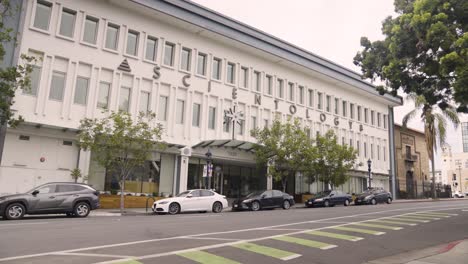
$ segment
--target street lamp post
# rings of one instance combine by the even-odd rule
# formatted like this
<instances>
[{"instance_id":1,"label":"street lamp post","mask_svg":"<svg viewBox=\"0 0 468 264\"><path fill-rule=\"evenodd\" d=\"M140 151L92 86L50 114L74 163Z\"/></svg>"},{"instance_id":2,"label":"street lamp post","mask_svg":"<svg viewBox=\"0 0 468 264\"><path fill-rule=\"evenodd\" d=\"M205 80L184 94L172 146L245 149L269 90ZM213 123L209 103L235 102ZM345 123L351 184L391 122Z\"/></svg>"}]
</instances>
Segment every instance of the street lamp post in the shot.
<instances>
[{"instance_id":1,"label":"street lamp post","mask_svg":"<svg viewBox=\"0 0 468 264\"><path fill-rule=\"evenodd\" d=\"M372 162L370 158L367 162L368 166L368 176L369 184L369 188L371 188L371 180L372 182L371 174L371 168Z\"/></svg>"},{"instance_id":2,"label":"street lamp post","mask_svg":"<svg viewBox=\"0 0 468 264\"><path fill-rule=\"evenodd\" d=\"M461 165L459 162L458 166L459 174L459 180L460 184L459 182L460 194L461 194L463 193L462 188L462 178L461 169Z\"/></svg>"},{"instance_id":3,"label":"street lamp post","mask_svg":"<svg viewBox=\"0 0 468 264\"><path fill-rule=\"evenodd\" d=\"M212 154L209 149L208 150L205 154L207 161L207 176L206 174L207 181L207 185L208 189L211 189L211 182L212 164Z\"/></svg>"}]
</instances>

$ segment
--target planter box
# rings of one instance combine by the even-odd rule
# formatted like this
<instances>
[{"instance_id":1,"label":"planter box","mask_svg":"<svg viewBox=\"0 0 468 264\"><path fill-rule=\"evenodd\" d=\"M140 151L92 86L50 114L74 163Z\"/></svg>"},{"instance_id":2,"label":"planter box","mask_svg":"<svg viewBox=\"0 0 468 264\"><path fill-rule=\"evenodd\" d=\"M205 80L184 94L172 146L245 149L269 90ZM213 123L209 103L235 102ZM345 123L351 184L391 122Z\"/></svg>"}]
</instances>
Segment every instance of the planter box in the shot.
<instances>
[{"instance_id":1,"label":"planter box","mask_svg":"<svg viewBox=\"0 0 468 264\"><path fill-rule=\"evenodd\" d=\"M163 197L153 197L133 196L124 196L124 202L125 208L144 208L146 207L147 199L148 201L148 207L152 207L151 206L155 199L156 200L163 199ZM115 209L120 208L120 195L100 195L100 208L103 209Z\"/></svg>"},{"instance_id":2,"label":"planter box","mask_svg":"<svg viewBox=\"0 0 468 264\"><path fill-rule=\"evenodd\" d=\"M294 199L296 203L305 203L305 201L306 201L314 196L315 195L309 194L297 194L299 195L294 195Z\"/></svg>"}]
</instances>

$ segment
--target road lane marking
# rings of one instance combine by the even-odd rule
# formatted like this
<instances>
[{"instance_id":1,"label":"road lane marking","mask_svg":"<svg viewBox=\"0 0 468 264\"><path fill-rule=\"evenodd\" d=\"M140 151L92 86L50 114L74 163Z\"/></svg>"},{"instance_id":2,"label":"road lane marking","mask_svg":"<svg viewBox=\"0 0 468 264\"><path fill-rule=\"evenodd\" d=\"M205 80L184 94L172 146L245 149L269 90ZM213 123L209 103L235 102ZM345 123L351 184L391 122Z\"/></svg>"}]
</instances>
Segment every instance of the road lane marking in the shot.
<instances>
[{"instance_id":1,"label":"road lane marking","mask_svg":"<svg viewBox=\"0 0 468 264\"><path fill-rule=\"evenodd\" d=\"M394 217L390 217L385 219L392 220L404 221L411 222L423 223L427 223L431 222L429 220L425 220L410 218L408 218L404 216L398 216Z\"/></svg>"},{"instance_id":2,"label":"road lane marking","mask_svg":"<svg viewBox=\"0 0 468 264\"><path fill-rule=\"evenodd\" d=\"M50 255L55 255L72 256L76 256L95 257L103 257L112 258L129 259L137 257L135 256L130 256L118 255L104 254L86 253L56 253Z\"/></svg>"},{"instance_id":3,"label":"road lane marking","mask_svg":"<svg viewBox=\"0 0 468 264\"><path fill-rule=\"evenodd\" d=\"M439 220L442 218L438 217L423 216L419 216L414 214L404 214L406 215L401 215L402 217L406 217L418 219L427 220Z\"/></svg>"},{"instance_id":4,"label":"road lane marking","mask_svg":"<svg viewBox=\"0 0 468 264\"><path fill-rule=\"evenodd\" d=\"M300 257L302 255L294 253L278 249L271 247L264 246L252 243L243 243L241 244L232 245L232 248L233 247L245 250L263 255L283 260L288 260Z\"/></svg>"},{"instance_id":5,"label":"road lane marking","mask_svg":"<svg viewBox=\"0 0 468 264\"><path fill-rule=\"evenodd\" d=\"M0 228L3 227L16 226L31 225L47 224L50 222L35 222L33 223L22 223L6 224L0 224Z\"/></svg>"},{"instance_id":6,"label":"road lane marking","mask_svg":"<svg viewBox=\"0 0 468 264\"><path fill-rule=\"evenodd\" d=\"M443 213L435 211L425 211L421 213L429 213L439 215L445 215L454 216L458 216L458 214L452 213Z\"/></svg>"},{"instance_id":7,"label":"road lane marking","mask_svg":"<svg viewBox=\"0 0 468 264\"><path fill-rule=\"evenodd\" d=\"M140 262L135 260L126 260L124 261L115 262L115 263L120 264L144 264Z\"/></svg>"},{"instance_id":8,"label":"road lane marking","mask_svg":"<svg viewBox=\"0 0 468 264\"><path fill-rule=\"evenodd\" d=\"M280 241L287 242L297 244L313 248L317 248L320 249L325 250L337 247L336 245L329 244L313 240L304 239L290 236L281 236L277 237L272 238Z\"/></svg>"},{"instance_id":9,"label":"road lane marking","mask_svg":"<svg viewBox=\"0 0 468 264\"><path fill-rule=\"evenodd\" d=\"M436 217L440 217L449 218L453 216L448 215L441 215L429 213L415 213L411 215L420 216Z\"/></svg>"},{"instance_id":10,"label":"road lane marking","mask_svg":"<svg viewBox=\"0 0 468 264\"><path fill-rule=\"evenodd\" d=\"M414 223L410 223L399 221L382 220L373 220L371 221L367 221L370 223L384 223L393 224L402 225L415 226L419 224Z\"/></svg>"},{"instance_id":11,"label":"road lane marking","mask_svg":"<svg viewBox=\"0 0 468 264\"><path fill-rule=\"evenodd\" d=\"M320 236L332 238L344 240L355 242L363 239L365 238L360 237L347 235L334 233L321 231L311 231L306 233L307 234L318 236Z\"/></svg>"},{"instance_id":12,"label":"road lane marking","mask_svg":"<svg viewBox=\"0 0 468 264\"><path fill-rule=\"evenodd\" d=\"M207 252L201 251L193 251L191 252L186 252L177 254L177 255L197 262L203 264L213 264L217 263L230 264L240 264L240 263L229 259L212 254Z\"/></svg>"},{"instance_id":13,"label":"road lane marking","mask_svg":"<svg viewBox=\"0 0 468 264\"><path fill-rule=\"evenodd\" d=\"M273 228L271 229L264 229L262 230L269 231L300 231L311 230L309 229L303 229L297 228L299 229L289 228Z\"/></svg>"},{"instance_id":14,"label":"road lane marking","mask_svg":"<svg viewBox=\"0 0 468 264\"><path fill-rule=\"evenodd\" d=\"M387 213L405 211L427 209L433 209L437 211L458 210L466 207L465 205L461 206L449 207L445 205L436 206L416 207L393 209L391 210L377 211L352 215L341 216L322 219L312 220L278 225L252 228L227 231L196 234L190 236L203 236L217 234L224 234L251 231L256 231L264 229L312 223L333 220L354 218L369 215L375 215ZM165 241L179 239L183 239L186 235L184 236L178 236L152 239L102 245L89 247L72 249L59 251L52 251L40 253L9 257L0 259L0 262L51 255L55 253L72 252L82 251L123 246L162 241ZM206 249L217 248L233 244L239 242L228 243L218 244L201 248L193 248L182 250L143 256L137 258L140 259L144 259L153 258L177 254L179 252L187 252L189 251ZM242 241L245 242L251 242L270 238L269 236L260 238ZM372 220L384 219L388 219L395 216L385 216ZM334 226L329 226L325 227L317 228L312 230L321 230L333 227ZM304 233L304 231L299 231L294 233L290 233L289 235L294 234ZM114 260L100 263L116 263ZM337 226L342 226L346 224L336 225ZM423 221L424 222L430 222L428 221Z\"/></svg>"},{"instance_id":15,"label":"road lane marking","mask_svg":"<svg viewBox=\"0 0 468 264\"><path fill-rule=\"evenodd\" d=\"M354 223L350 225L353 225L369 227L377 228L382 229L394 230L395 231L403 229L403 227L388 226L384 225L368 223L367 222L364 222L360 223Z\"/></svg>"},{"instance_id":16,"label":"road lane marking","mask_svg":"<svg viewBox=\"0 0 468 264\"><path fill-rule=\"evenodd\" d=\"M368 234L375 235L382 235L386 233L384 232L383 232L372 230L356 228L344 226L339 226L335 227L331 227L331 229L334 229L344 231L348 231L352 232Z\"/></svg>"},{"instance_id":17,"label":"road lane marking","mask_svg":"<svg viewBox=\"0 0 468 264\"><path fill-rule=\"evenodd\" d=\"M191 239L206 240L212 240L229 241L239 241L242 239L237 239L221 238L204 237L195 237L188 236L184 237L187 239Z\"/></svg>"}]
</instances>

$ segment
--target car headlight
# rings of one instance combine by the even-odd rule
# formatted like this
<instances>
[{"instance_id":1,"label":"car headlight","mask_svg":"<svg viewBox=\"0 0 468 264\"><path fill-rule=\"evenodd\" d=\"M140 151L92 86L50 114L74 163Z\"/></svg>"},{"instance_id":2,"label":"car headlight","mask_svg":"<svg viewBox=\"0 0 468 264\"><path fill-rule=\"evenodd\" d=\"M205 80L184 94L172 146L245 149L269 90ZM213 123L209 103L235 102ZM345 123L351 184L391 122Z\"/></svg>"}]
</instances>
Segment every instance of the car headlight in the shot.
<instances>
[{"instance_id":1,"label":"car headlight","mask_svg":"<svg viewBox=\"0 0 468 264\"><path fill-rule=\"evenodd\" d=\"M1 202L7 199L6 197L0 197L0 202Z\"/></svg>"},{"instance_id":2,"label":"car headlight","mask_svg":"<svg viewBox=\"0 0 468 264\"><path fill-rule=\"evenodd\" d=\"M244 203L249 203L253 200L251 199L247 199L242 201Z\"/></svg>"},{"instance_id":3,"label":"car headlight","mask_svg":"<svg viewBox=\"0 0 468 264\"><path fill-rule=\"evenodd\" d=\"M165 204L170 203L167 201L161 201L163 202L158 202L158 204L162 204L160 205Z\"/></svg>"},{"instance_id":4,"label":"car headlight","mask_svg":"<svg viewBox=\"0 0 468 264\"><path fill-rule=\"evenodd\" d=\"M367 196L363 199L366 200L372 199L371 198L371 196Z\"/></svg>"},{"instance_id":5,"label":"car headlight","mask_svg":"<svg viewBox=\"0 0 468 264\"><path fill-rule=\"evenodd\" d=\"M323 201L323 198L321 198L317 199L314 201L319 202Z\"/></svg>"}]
</instances>

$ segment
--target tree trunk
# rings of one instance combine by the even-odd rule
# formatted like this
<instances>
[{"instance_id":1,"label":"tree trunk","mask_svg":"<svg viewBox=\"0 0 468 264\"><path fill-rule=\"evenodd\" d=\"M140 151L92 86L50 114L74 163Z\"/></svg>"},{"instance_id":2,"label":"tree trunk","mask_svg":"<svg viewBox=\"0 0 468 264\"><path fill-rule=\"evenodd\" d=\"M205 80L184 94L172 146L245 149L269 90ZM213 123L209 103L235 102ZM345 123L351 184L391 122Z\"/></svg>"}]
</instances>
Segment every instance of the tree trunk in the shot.
<instances>
[{"instance_id":1,"label":"tree trunk","mask_svg":"<svg viewBox=\"0 0 468 264\"><path fill-rule=\"evenodd\" d=\"M120 203L120 214L123 215L124 213L124 189L125 181L124 177L121 176L120 179L121 177L121 186Z\"/></svg>"},{"instance_id":2,"label":"tree trunk","mask_svg":"<svg viewBox=\"0 0 468 264\"><path fill-rule=\"evenodd\" d=\"M433 188L432 193L433 191L432 195L433 199L435 199L437 198L436 191L436 187L435 183L436 185L435 176L435 165L434 154L434 150L432 153L431 163L432 169L432 182Z\"/></svg>"}]
</instances>

